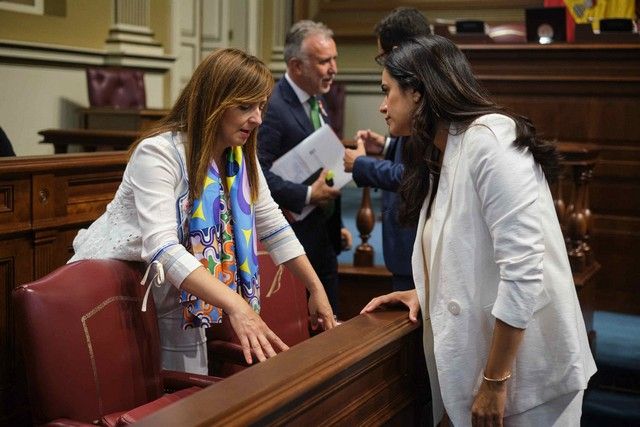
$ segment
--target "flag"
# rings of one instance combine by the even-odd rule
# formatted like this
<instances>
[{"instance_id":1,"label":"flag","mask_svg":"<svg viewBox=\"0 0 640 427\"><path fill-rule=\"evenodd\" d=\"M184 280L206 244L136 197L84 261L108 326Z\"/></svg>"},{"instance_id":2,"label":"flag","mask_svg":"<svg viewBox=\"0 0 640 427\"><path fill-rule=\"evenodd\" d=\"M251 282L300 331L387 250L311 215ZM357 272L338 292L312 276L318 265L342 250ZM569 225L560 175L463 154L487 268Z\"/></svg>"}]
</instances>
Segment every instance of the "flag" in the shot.
<instances>
[{"instance_id":1,"label":"flag","mask_svg":"<svg viewBox=\"0 0 640 427\"><path fill-rule=\"evenodd\" d=\"M572 14L564 12L566 13L566 34L567 42L574 42L575 38L575 22ZM544 0L544 7L568 7L569 0L565 2L564 0Z\"/></svg>"}]
</instances>

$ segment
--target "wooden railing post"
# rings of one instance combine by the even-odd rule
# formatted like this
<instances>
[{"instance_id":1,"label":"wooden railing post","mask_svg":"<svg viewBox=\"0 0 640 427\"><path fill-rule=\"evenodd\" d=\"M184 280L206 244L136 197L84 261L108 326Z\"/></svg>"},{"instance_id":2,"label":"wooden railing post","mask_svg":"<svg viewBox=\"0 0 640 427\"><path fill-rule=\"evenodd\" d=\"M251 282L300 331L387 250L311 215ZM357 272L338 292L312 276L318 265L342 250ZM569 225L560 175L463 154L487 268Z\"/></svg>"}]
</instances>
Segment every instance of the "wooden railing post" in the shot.
<instances>
[{"instance_id":1,"label":"wooden railing post","mask_svg":"<svg viewBox=\"0 0 640 427\"><path fill-rule=\"evenodd\" d=\"M595 337L596 333L593 327L593 313L595 305L595 290L597 274L600 269L600 265L595 259L589 243L592 231L592 215L589 202L589 190L588 185L593 175L593 170L598 160L599 148L595 144L577 143L559 143L558 148L564 159L562 164L571 179L571 199L567 201L563 200L563 181L559 182L556 193L555 204L567 247L567 250L575 284L592 351L595 351Z\"/></svg>"},{"instance_id":2,"label":"wooden railing post","mask_svg":"<svg viewBox=\"0 0 640 427\"><path fill-rule=\"evenodd\" d=\"M571 199L566 203L562 198L562 181L558 186L555 202L556 210L565 235L567 250L573 273L581 273L595 262L589 242L592 226L592 216L589 204L589 190L588 185L593 175L593 170L596 164L599 151L598 147L593 144L561 143L557 145L564 158L563 165L571 169L572 183Z\"/></svg>"},{"instance_id":3,"label":"wooden railing post","mask_svg":"<svg viewBox=\"0 0 640 427\"><path fill-rule=\"evenodd\" d=\"M362 241L357 247L354 254L354 266L359 267L366 267L373 266L374 254L374 249L368 242L375 223L375 217L371 206L370 189L367 187L363 188L361 204L357 216L356 224Z\"/></svg>"}]
</instances>

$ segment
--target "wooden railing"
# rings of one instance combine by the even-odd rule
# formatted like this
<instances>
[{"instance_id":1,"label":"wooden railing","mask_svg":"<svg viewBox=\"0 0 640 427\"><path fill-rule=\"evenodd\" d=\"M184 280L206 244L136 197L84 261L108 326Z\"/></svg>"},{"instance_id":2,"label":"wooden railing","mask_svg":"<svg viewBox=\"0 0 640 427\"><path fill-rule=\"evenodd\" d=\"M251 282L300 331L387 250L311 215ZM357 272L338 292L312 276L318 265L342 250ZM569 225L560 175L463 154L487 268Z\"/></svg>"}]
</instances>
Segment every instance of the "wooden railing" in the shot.
<instances>
[{"instance_id":1,"label":"wooden railing","mask_svg":"<svg viewBox=\"0 0 640 427\"><path fill-rule=\"evenodd\" d=\"M424 399L428 392L422 345L422 336L419 324L410 322L406 311L388 311L358 316L332 330L323 333L301 343L275 357L232 376L141 420L139 426L293 425L306 426L331 425L426 425L427 412Z\"/></svg>"},{"instance_id":2,"label":"wooden railing","mask_svg":"<svg viewBox=\"0 0 640 427\"><path fill-rule=\"evenodd\" d=\"M40 278L66 262L72 254L72 242L79 229L87 226L103 212L115 193L121 179L127 159L125 152L104 152L9 158L0 159L0 292L5 298L0 299L0 343L0 399L1 405L0 421L15 420L15 413L26 407L16 403L16 381L18 368L14 342L14 323L22 320L14 318L10 300L11 290L20 284ZM566 144L561 148L569 171L559 188L557 205L568 237L567 243L574 270L574 276L587 323L590 328L593 281L598 267L589 244L590 222L591 216L588 195L589 178L596 162L597 148L590 146ZM344 320L357 316L360 310L372 297L388 292L390 288L390 273L383 268L371 266L340 266L340 318ZM358 224L364 244L374 226L374 214L365 188ZM369 246L367 253L368 263L372 264L373 248Z\"/></svg>"}]
</instances>

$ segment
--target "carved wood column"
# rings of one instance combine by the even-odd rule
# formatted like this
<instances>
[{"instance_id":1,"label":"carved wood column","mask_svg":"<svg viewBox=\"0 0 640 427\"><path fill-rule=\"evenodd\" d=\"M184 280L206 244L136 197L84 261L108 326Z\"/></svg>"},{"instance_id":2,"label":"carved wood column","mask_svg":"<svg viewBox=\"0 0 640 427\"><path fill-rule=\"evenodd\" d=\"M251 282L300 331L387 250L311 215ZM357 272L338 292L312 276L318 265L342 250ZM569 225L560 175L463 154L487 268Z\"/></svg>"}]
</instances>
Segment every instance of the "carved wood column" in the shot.
<instances>
[{"instance_id":1,"label":"carved wood column","mask_svg":"<svg viewBox=\"0 0 640 427\"><path fill-rule=\"evenodd\" d=\"M373 266L374 254L374 249L368 242L375 224L375 216L373 212L371 204L370 191L368 187L363 188L361 204L358 211L356 223L362 242L357 247L354 254L354 266L359 267L368 267Z\"/></svg>"},{"instance_id":2,"label":"carved wood column","mask_svg":"<svg viewBox=\"0 0 640 427\"><path fill-rule=\"evenodd\" d=\"M600 269L600 264L596 261L589 242L592 234L592 215L589 202L589 184L593 175L593 170L597 163L600 149L596 144L576 143L559 143L558 148L563 157L562 165L564 166L563 180L570 180L570 200L563 200L564 195L567 185L561 181L557 186L555 204L567 246L567 250L575 284L592 351L596 351L594 347L596 333L593 329L593 313L595 305L595 290L597 274Z\"/></svg>"},{"instance_id":3,"label":"carved wood column","mask_svg":"<svg viewBox=\"0 0 640 427\"><path fill-rule=\"evenodd\" d=\"M592 230L592 215L589 203L589 183L593 176L593 170L596 164L599 153L599 148L593 144L559 143L558 147L564 159L562 163L569 171L561 176L565 179L568 174L571 179L571 198L568 202L563 199L563 183L558 184L555 202L556 210L563 229L569 257L573 273L583 272L595 262L592 250L589 242Z\"/></svg>"}]
</instances>

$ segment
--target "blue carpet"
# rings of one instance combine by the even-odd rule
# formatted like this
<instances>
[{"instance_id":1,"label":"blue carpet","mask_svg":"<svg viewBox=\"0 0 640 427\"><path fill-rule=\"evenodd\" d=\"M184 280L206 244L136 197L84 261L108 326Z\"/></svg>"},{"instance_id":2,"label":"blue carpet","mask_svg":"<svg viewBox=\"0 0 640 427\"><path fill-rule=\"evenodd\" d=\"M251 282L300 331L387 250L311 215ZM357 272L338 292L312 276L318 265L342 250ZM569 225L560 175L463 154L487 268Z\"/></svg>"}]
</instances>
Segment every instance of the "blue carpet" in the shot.
<instances>
[{"instance_id":1,"label":"blue carpet","mask_svg":"<svg viewBox=\"0 0 640 427\"><path fill-rule=\"evenodd\" d=\"M640 385L637 380L640 376L640 316L601 311L595 311L593 326L596 333L595 356L598 371L591 381L585 394L581 427L612 426L621 427L640 426Z\"/></svg>"},{"instance_id":2,"label":"blue carpet","mask_svg":"<svg viewBox=\"0 0 640 427\"><path fill-rule=\"evenodd\" d=\"M594 316L593 326L596 333L596 359L598 363L606 364L608 366L614 366L619 369L628 369L640 371L640 316L602 311L595 311Z\"/></svg>"},{"instance_id":3,"label":"blue carpet","mask_svg":"<svg viewBox=\"0 0 640 427\"><path fill-rule=\"evenodd\" d=\"M629 394L613 392L604 390L595 389L586 391L584 398L583 405L583 412L581 420L581 427L604 427L608 426L625 427L636 427L640 426L640 395L636 394Z\"/></svg>"}]
</instances>

